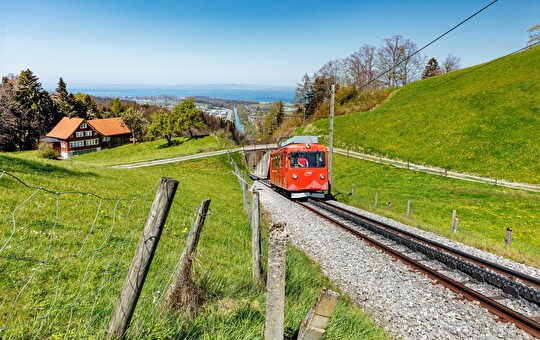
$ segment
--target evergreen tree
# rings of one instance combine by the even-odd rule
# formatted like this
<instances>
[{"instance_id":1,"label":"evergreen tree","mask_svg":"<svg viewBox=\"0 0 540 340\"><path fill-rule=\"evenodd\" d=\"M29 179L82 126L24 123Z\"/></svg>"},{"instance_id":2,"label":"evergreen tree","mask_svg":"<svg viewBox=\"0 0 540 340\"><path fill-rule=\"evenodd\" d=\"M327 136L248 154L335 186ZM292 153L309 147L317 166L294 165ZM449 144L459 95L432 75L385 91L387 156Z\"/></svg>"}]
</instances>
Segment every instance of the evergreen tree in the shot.
<instances>
[{"instance_id":1,"label":"evergreen tree","mask_svg":"<svg viewBox=\"0 0 540 340\"><path fill-rule=\"evenodd\" d=\"M440 75L442 72L436 59L433 56L428 62L422 74L422 79L424 79L435 76Z\"/></svg>"},{"instance_id":2,"label":"evergreen tree","mask_svg":"<svg viewBox=\"0 0 540 340\"><path fill-rule=\"evenodd\" d=\"M28 69L21 72L19 76L17 89L15 97L20 106L21 110L19 116L20 122L19 126L20 128L18 141L20 150L36 149L39 137L49 131L58 121L58 111L50 97L47 91L43 90L36 76Z\"/></svg>"},{"instance_id":3,"label":"evergreen tree","mask_svg":"<svg viewBox=\"0 0 540 340\"><path fill-rule=\"evenodd\" d=\"M81 101L76 98L74 94L67 91L67 85L61 77L59 80L58 87L56 88L57 96L57 103L58 109L63 116L76 116L82 118L87 118L87 108L85 104Z\"/></svg>"},{"instance_id":4,"label":"evergreen tree","mask_svg":"<svg viewBox=\"0 0 540 340\"><path fill-rule=\"evenodd\" d=\"M59 110L63 116L67 116L69 117L77 115L76 109L74 103L73 98L71 98L69 93L67 90L67 86L63 79L59 78L58 85L56 89L57 95L57 105Z\"/></svg>"}]
</instances>

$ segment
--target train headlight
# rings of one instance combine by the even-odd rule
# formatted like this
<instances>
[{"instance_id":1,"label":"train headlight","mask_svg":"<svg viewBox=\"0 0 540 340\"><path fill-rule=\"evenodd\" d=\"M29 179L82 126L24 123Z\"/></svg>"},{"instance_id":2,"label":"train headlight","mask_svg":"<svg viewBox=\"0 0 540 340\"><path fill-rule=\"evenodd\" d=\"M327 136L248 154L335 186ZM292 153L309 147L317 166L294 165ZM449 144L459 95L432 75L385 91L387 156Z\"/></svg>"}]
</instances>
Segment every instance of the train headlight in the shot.
<instances>
[{"instance_id":1,"label":"train headlight","mask_svg":"<svg viewBox=\"0 0 540 340\"><path fill-rule=\"evenodd\" d=\"M295 181L298 177L297 174L293 174L292 177Z\"/></svg>"},{"instance_id":2,"label":"train headlight","mask_svg":"<svg viewBox=\"0 0 540 340\"><path fill-rule=\"evenodd\" d=\"M324 174L320 174L320 179L323 180L325 179L325 175Z\"/></svg>"}]
</instances>

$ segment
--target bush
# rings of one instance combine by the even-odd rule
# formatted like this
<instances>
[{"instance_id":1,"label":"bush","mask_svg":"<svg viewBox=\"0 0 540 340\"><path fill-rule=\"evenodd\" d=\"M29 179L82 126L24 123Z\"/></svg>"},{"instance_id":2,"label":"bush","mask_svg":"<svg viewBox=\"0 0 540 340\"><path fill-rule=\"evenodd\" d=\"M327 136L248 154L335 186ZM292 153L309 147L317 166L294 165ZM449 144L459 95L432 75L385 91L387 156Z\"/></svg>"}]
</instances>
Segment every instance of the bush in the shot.
<instances>
[{"instance_id":1,"label":"bush","mask_svg":"<svg viewBox=\"0 0 540 340\"><path fill-rule=\"evenodd\" d=\"M48 143L40 142L38 148L38 153L39 157L49 159L56 159L58 156L56 149L55 151L52 143Z\"/></svg>"}]
</instances>

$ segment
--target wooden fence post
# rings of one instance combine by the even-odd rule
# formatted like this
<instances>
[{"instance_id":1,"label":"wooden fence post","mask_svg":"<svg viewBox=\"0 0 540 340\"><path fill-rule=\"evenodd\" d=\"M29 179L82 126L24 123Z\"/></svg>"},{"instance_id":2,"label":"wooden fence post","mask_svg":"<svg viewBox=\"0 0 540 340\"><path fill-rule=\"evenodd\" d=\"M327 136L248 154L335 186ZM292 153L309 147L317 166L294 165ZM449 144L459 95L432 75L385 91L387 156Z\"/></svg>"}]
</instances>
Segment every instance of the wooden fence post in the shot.
<instances>
[{"instance_id":1,"label":"wooden fence post","mask_svg":"<svg viewBox=\"0 0 540 340\"><path fill-rule=\"evenodd\" d=\"M325 288L321 293L314 305L301 324L299 330L297 339L306 340L319 340L325 332L330 318L336 306L339 294Z\"/></svg>"},{"instance_id":2,"label":"wooden fence post","mask_svg":"<svg viewBox=\"0 0 540 340\"><path fill-rule=\"evenodd\" d=\"M254 283L262 282L262 244L261 237L260 214L260 205L259 192L253 189L252 198L251 223L252 241L252 274Z\"/></svg>"},{"instance_id":3,"label":"wooden fence post","mask_svg":"<svg viewBox=\"0 0 540 340\"><path fill-rule=\"evenodd\" d=\"M248 185L246 180L245 180L243 175L241 176L240 177L241 185L243 193L244 212L247 214L248 212L249 214L248 194Z\"/></svg>"},{"instance_id":4,"label":"wooden fence post","mask_svg":"<svg viewBox=\"0 0 540 340\"><path fill-rule=\"evenodd\" d=\"M387 206L387 211L390 211L391 209L391 203L392 202L388 201Z\"/></svg>"},{"instance_id":5,"label":"wooden fence post","mask_svg":"<svg viewBox=\"0 0 540 340\"><path fill-rule=\"evenodd\" d=\"M452 217L452 231L454 234L457 230L458 226L458 221L457 214L456 210L453 210Z\"/></svg>"},{"instance_id":6,"label":"wooden fence post","mask_svg":"<svg viewBox=\"0 0 540 340\"><path fill-rule=\"evenodd\" d=\"M269 340L276 339L283 339L284 335L284 315L285 293L285 276L286 254L286 235L284 222L270 225L269 235L268 256L268 262L266 312L266 316L265 339Z\"/></svg>"},{"instance_id":7,"label":"wooden fence post","mask_svg":"<svg viewBox=\"0 0 540 340\"><path fill-rule=\"evenodd\" d=\"M188 235L184 251L183 251L175 282L171 284L167 293L165 301L165 305L169 308L176 309L194 299L190 292L191 278L191 268L196 254L196 250L211 200L206 198L201 204L197 216L196 220Z\"/></svg>"},{"instance_id":8,"label":"wooden fence post","mask_svg":"<svg viewBox=\"0 0 540 340\"><path fill-rule=\"evenodd\" d=\"M407 218L410 218L411 206L411 200L408 200L407 203Z\"/></svg>"},{"instance_id":9,"label":"wooden fence post","mask_svg":"<svg viewBox=\"0 0 540 340\"><path fill-rule=\"evenodd\" d=\"M505 241L506 246L509 246L512 242L512 228L508 227L506 230L506 234Z\"/></svg>"},{"instance_id":10,"label":"wooden fence post","mask_svg":"<svg viewBox=\"0 0 540 340\"><path fill-rule=\"evenodd\" d=\"M171 178L162 178L158 188L140 240L130 267L112 318L109 325L106 336L107 339L120 339L124 338L135 308L161 235L166 220L178 185L178 181Z\"/></svg>"}]
</instances>

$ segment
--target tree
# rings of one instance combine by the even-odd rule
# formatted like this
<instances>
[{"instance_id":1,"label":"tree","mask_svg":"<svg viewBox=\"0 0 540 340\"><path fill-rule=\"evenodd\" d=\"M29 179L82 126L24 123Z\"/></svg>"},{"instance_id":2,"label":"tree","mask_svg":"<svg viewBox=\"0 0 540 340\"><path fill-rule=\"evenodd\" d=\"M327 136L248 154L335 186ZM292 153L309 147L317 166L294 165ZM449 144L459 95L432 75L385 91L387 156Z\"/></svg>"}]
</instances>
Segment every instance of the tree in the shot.
<instances>
[{"instance_id":1,"label":"tree","mask_svg":"<svg viewBox=\"0 0 540 340\"><path fill-rule=\"evenodd\" d=\"M67 90L67 86L63 79L60 76L59 80L58 85L56 89L57 97L57 105L59 110L63 116L67 116L69 117L73 116L77 116L77 112L76 105L74 101L74 98L70 96L69 92Z\"/></svg>"},{"instance_id":2,"label":"tree","mask_svg":"<svg viewBox=\"0 0 540 340\"><path fill-rule=\"evenodd\" d=\"M0 86L0 151L15 151L17 148L17 142L16 138L17 132L17 117L20 111L20 106L16 100L16 86L17 80L16 78L2 77L2 82Z\"/></svg>"},{"instance_id":3,"label":"tree","mask_svg":"<svg viewBox=\"0 0 540 340\"><path fill-rule=\"evenodd\" d=\"M18 126L20 127L18 139L19 149L23 150L34 149L37 147L39 137L49 131L59 120L58 110L51 99L47 91L43 90L37 78L30 69L21 72L18 79L17 91L15 96L17 101L20 105L19 120Z\"/></svg>"},{"instance_id":4,"label":"tree","mask_svg":"<svg viewBox=\"0 0 540 340\"><path fill-rule=\"evenodd\" d=\"M135 109L131 107L121 113L121 117L127 126L132 132L133 142L134 144L138 140L142 140L148 122L145 115L144 111L140 109Z\"/></svg>"},{"instance_id":5,"label":"tree","mask_svg":"<svg viewBox=\"0 0 540 340\"><path fill-rule=\"evenodd\" d=\"M86 118L94 118L96 117L98 113L98 109L96 104L90 95L81 93L78 93L74 95L75 99L79 102L83 109L86 114Z\"/></svg>"},{"instance_id":6,"label":"tree","mask_svg":"<svg viewBox=\"0 0 540 340\"><path fill-rule=\"evenodd\" d=\"M124 112L124 109L120 100L118 99L120 98L114 98L111 102L109 106L109 111L113 117L118 117L123 110Z\"/></svg>"},{"instance_id":7,"label":"tree","mask_svg":"<svg viewBox=\"0 0 540 340\"><path fill-rule=\"evenodd\" d=\"M417 45L408 39L404 39L401 35L396 35L383 40L383 45L377 51L377 64L384 83L386 87L394 87L404 85L418 78L420 74L421 67L425 62L425 58L421 55L417 53Z\"/></svg>"},{"instance_id":8,"label":"tree","mask_svg":"<svg viewBox=\"0 0 540 340\"><path fill-rule=\"evenodd\" d=\"M534 25L533 25L527 30L529 39L528 42L529 45L537 43L540 43L540 24L536 24Z\"/></svg>"},{"instance_id":9,"label":"tree","mask_svg":"<svg viewBox=\"0 0 540 340\"><path fill-rule=\"evenodd\" d=\"M375 88L377 85L374 81L376 74L376 47L371 45L364 44L359 50L351 54L345 61L347 68L348 75L351 79L357 91L367 90Z\"/></svg>"},{"instance_id":10,"label":"tree","mask_svg":"<svg viewBox=\"0 0 540 340\"><path fill-rule=\"evenodd\" d=\"M305 123L307 116L306 108L309 95L308 90L309 92L310 79L308 75L305 73L300 84L299 82L295 91L294 104L295 104L297 113L302 114Z\"/></svg>"},{"instance_id":11,"label":"tree","mask_svg":"<svg viewBox=\"0 0 540 340\"><path fill-rule=\"evenodd\" d=\"M269 110L269 111L265 118L265 123L264 125L269 137L279 128L279 126L282 124L284 116L284 103L280 100L273 103Z\"/></svg>"},{"instance_id":12,"label":"tree","mask_svg":"<svg viewBox=\"0 0 540 340\"><path fill-rule=\"evenodd\" d=\"M448 73L454 71L455 71L461 68L461 58L450 53L443 62L442 64L441 71L444 73Z\"/></svg>"},{"instance_id":13,"label":"tree","mask_svg":"<svg viewBox=\"0 0 540 340\"><path fill-rule=\"evenodd\" d=\"M436 76L441 74L441 70L437 61L433 56L428 62L422 74L422 79L425 79L431 77Z\"/></svg>"},{"instance_id":14,"label":"tree","mask_svg":"<svg viewBox=\"0 0 540 340\"><path fill-rule=\"evenodd\" d=\"M172 145L172 138L177 135L174 118L172 112L160 110L155 113L149 126L148 127L148 137L152 139L165 138L167 141L167 145L170 146Z\"/></svg>"},{"instance_id":15,"label":"tree","mask_svg":"<svg viewBox=\"0 0 540 340\"><path fill-rule=\"evenodd\" d=\"M413 81L420 79L422 67L426 62L426 57L423 55L417 53L418 51L417 45L409 39L405 39L403 43L400 47L400 51L402 59L398 65L398 77L400 85L405 85Z\"/></svg>"},{"instance_id":16,"label":"tree","mask_svg":"<svg viewBox=\"0 0 540 340\"><path fill-rule=\"evenodd\" d=\"M310 85L310 88L308 94L308 101L306 109L308 116L314 115L323 105L325 101L329 100L331 91L331 81L323 75L314 75L313 81Z\"/></svg>"},{"instance_id":17,"label":"tree","mask_svg":"<svg viewBox=\"0 0 540 340\"><path fill-rule=\"evenodd\" d=\"M189 98L178 105L174 107L172 112L175 117L176 121L176 129L180 132L187 132L191 138L193 137L192 128L204 127L205 124L202 111L195 106L193 98Z\"/></svg>"},{"instance_id":18,"label":"tree","mask_svg":"<svg viewBox=\"0 0 540 340\"><path fill-rule=\"evenodd\" d=\"M172 138L179 136L183 133L187 132L192 138L193 136L192 128L203 127L205 126L202 112L195 106L193 98L189 98L173 108L172 112L166 112L162 110L158 111L154 116L148 128L148 136L153 139L158 138L164 138L168 141L168 146L172 145Z\"/></svg>"}]
</instances>

